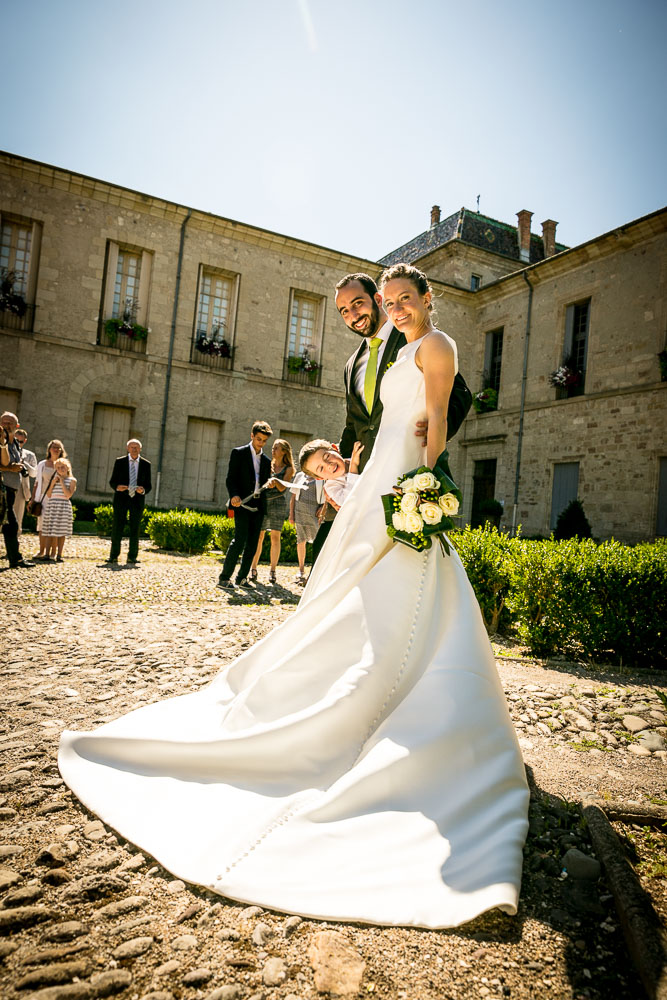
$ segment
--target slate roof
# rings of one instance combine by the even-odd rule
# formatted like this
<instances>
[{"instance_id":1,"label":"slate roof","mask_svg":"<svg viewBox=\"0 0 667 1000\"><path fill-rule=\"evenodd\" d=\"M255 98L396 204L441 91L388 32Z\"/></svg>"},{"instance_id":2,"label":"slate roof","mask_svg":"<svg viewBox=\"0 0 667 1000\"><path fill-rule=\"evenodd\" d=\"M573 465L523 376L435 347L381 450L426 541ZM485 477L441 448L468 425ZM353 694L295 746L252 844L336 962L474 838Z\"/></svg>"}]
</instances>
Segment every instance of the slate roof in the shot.
<instances>
[{"instance_id":1,"label":"slate roof","mask_svg":"<svg viewBox=\"0 0 667 1000\"><path fill-rule=\"evenodd\" d=\"M517 227L485 216L462 207L461 209L441 222L380 259L379 263L386 266L402 261L412 263L442 246L454 240L492 252L521 262L519 250ZM542 237L531 233L530 248L530 265L545 259ZM557 253L569 248L556 242L555 247Z\"/></svg>"}]
</instances>

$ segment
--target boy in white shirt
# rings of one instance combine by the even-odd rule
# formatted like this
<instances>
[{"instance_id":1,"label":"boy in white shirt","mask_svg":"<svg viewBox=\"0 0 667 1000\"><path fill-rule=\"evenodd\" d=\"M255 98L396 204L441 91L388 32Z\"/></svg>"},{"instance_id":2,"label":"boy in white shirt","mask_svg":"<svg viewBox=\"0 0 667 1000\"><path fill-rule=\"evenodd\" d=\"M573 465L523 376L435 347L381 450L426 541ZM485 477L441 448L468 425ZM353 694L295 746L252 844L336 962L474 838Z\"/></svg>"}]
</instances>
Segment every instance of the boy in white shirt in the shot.
<instances>
[{"instance_id":1,"label":"boy in white shirt","mask_svg":"<svg viewBox=\"0 0 667 1000\"><path fill-rule=\"evenodd\" d=\"M302 471L316 480L324 481L324 492L326 499L335 510L339 510L358 478L359 460L364 447L359 441L355 442L350 459L342 458L336 445L323 439L316 439L304 445L299 453L299 460Z\"/></svg>"}]
</instances>

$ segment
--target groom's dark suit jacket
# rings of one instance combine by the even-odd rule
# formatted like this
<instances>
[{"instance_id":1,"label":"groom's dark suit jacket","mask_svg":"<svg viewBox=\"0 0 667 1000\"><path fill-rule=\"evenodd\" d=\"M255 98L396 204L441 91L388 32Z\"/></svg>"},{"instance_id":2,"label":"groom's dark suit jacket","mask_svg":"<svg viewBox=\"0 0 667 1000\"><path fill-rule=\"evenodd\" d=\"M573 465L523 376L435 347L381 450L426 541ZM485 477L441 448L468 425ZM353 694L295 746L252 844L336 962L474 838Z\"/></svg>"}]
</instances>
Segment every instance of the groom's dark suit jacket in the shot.
<instances>
[{"instance_id":1,"label":"groom's dark suit jacket","mask_svg":"<svg viewBox=\"0 0 667 1000\"><path fill-rule=\"evenodd\" d=\"M231 450L230 458L226 480L226 484L230 499L235 496L244 499L255 491L255 471L251 451L252 446L248 444ZM263 453L260 458L259 482L261 487L271 475L271 462ZM248 501L247 507L254 508L263 513L265 508L265 492L262 492L259 499Z\"/></svg>"},{"instance_id":2,"label":"groom's dark suit jacket","mask_svg":"<svg viewBox=\"0 0 667 1000\"><path fill-rule=\"evenodd\" d=\"M382 380L387 370L394 362L400 348L406 344L405 336L393 326L381 358L376 383L373 404L370 414L366 408L365 403L357 394L354 388L353 374L357 360L366 348L365 339L358 349L348 360L345 367L344 378L347 406L346 423L339 445L343 457L350 457L355 441L359 441L365 446L360 459L359 469L360 473L370 457L380 424L383 407L380 398L380 389ZM463 377L457 372L450 397L447 419L449 440L457 432L471 405L472 397Z\"/></svg>"}]
</instances>

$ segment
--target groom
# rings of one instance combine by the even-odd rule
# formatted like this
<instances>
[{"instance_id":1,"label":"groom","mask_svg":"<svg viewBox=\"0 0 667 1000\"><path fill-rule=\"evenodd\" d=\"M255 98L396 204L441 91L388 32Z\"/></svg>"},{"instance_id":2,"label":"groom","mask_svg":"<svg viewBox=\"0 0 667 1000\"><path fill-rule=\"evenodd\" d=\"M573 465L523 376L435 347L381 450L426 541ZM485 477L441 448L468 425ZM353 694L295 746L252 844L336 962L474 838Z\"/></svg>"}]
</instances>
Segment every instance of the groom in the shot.
<instances>
[{"instance_id":1,"label":"groom","mask_svg":"<svg viewBox=\"0 0 667 1000\"><path fill-rule=\"evenodd\" d=\"M395 362L399 349L407 343L404 335L390 323L382 307L382 299L375 282L368 274L357 272L345 276L335 287L335 302L342 319L348 327L362 338L362 344L347 361L344 373L347 412L345 425L340 442L340 452L345 458L350 458L355 441L360 441L364 446L359 465L360 473L370 457L379 428L383 407L380 398L381 382L387 370ZM471 394L462 376L457 373L451 393L447 416L448 438L451 439L459 428L472 402ZM325 518L313 543L313 560L315 560L329 532L335 513L327 508ZM426 439L427 424L418 424L415 433Z\"/></svg>"}]
</instances>

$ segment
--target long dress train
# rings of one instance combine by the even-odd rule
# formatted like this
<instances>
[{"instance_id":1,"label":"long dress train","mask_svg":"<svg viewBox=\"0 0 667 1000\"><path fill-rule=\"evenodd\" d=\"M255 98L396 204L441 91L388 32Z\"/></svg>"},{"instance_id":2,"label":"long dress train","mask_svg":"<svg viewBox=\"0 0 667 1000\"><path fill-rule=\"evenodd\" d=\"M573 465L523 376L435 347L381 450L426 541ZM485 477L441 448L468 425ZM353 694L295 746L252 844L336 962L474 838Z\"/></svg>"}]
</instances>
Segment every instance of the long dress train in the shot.
<instances>
[{"instance_id":1,"label":"long dress train","mask_svg":"<svg viewBox=\"0 0 667 1000\"><path fill-rule=\"evenodd\" d=\"M391 542L386 533L380 495L389 491L399 475L424 461L414 425L425 413L424 379L415 362L420 340L405 346L382 382L383 419L372 457L335 521L294 614L217 676L204 690L141 708L90 733L67 731L62 736L59 760L64 780L91 810L179 877L235 899L313 917L429 927L456 926L493 907L516 912L527 818L528 793L521 757L475 596L456 552L444 557L437 544L422 554Z\"/></svg>"}]
</instances>

